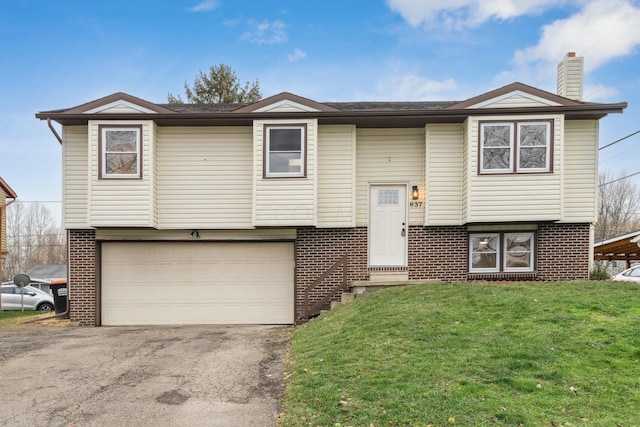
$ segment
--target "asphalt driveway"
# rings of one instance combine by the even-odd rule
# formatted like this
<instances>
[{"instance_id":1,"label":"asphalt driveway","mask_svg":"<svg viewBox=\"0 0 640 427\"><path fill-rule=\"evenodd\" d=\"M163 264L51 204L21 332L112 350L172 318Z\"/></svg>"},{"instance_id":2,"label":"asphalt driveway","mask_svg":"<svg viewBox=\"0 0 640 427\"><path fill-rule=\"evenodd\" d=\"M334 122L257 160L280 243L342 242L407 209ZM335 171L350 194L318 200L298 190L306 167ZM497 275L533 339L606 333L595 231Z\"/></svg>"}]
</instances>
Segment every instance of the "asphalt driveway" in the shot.
<instances>
[{"instance_id":1,"label":"asphalt driveway","mask_svg":"<svg viewBox=\"0 0 640 427\"><path fill-rule=\"evenodd\" d=\"M90 328L38 326L0 328L0 425L15 426L195 426L274 426L283 390L283 359L290 340L291 328L258 326L113 327Z\"/></svg>"}]
</instances>

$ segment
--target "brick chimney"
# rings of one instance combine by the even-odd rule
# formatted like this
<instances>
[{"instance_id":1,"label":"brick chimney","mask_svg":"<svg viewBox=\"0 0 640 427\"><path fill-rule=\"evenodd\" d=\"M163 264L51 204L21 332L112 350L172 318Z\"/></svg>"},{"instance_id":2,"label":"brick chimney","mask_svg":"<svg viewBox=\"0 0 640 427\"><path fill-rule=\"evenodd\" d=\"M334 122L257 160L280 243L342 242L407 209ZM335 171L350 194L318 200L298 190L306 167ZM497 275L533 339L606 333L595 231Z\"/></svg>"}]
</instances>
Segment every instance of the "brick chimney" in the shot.
<instances>
[{"instance_id":1,"label":"brick chimney","mask_svg":"<svg viewBox=\"0 0 640 427\"><path fill-rule=\"evenodd\" d=\"M557 70L557 94L564 97L579 101L582 101L583 91L583 81L584 59L583 57L576 57L575 52L570 52L558 63Z\"/></svg>"}]
</instances>

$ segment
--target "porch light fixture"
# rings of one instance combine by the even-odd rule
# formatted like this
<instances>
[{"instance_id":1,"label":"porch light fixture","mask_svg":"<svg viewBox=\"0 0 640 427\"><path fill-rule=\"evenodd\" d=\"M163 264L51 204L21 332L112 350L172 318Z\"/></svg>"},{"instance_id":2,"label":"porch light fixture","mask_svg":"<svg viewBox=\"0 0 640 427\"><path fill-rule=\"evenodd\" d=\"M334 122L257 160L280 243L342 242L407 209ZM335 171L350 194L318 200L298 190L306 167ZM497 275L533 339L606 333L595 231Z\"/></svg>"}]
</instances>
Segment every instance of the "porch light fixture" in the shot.
<instances>
[{"instance_id":1,"label":"porch light fixture","mask_svg":"<svg viewBox=\"0 0 640 427\"><path fill-rule=\"evenodd\" d=\"M414 200L418 200L419 198L419 192L418 187L419 186L415 185L413 186L412 187L412 199Z\"/></svg>"}]
</instances>

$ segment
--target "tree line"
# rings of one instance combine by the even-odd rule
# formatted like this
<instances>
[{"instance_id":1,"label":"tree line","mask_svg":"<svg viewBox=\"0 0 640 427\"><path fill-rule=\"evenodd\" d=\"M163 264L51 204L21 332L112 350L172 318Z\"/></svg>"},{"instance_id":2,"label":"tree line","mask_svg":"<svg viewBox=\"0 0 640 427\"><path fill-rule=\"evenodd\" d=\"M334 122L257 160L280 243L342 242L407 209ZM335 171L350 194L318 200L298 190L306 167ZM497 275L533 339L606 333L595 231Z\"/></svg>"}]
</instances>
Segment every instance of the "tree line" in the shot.
<instances>
[{"instance_id":1,"label":"tree line","mask_svg":"<svg viewBox=\"0 0 640 427\"><path fill-rule=\"evenodd\" d=\"M40 203L26 204L16 201L7 208L7 257L2 262L2 281L11 281L16 274L25 273L32 268L39 265L56 265L67 264L66 233L61 227L55 224L55 220L50 210Z\"/></svg>"}]
</instances>

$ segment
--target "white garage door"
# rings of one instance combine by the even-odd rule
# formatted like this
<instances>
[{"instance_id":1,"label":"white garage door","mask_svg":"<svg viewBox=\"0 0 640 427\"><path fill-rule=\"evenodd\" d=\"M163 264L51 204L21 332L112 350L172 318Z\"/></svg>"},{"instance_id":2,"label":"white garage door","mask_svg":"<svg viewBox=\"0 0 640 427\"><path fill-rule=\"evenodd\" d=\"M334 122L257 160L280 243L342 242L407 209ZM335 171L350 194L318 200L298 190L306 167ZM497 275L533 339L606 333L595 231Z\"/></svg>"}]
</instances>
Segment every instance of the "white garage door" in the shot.
<instances>
[{"instance_id":1,"label":"white garage door","mask_svg":"<svg viewBox=\"0 0 640 427\"><path fill-rule=\"evenodd\" d=\"M105 242L102 246L101 316L103 325L188 324L291 324L294 320L294 243L276 242L153 242Z\"/></svg>"}]
</instances>

